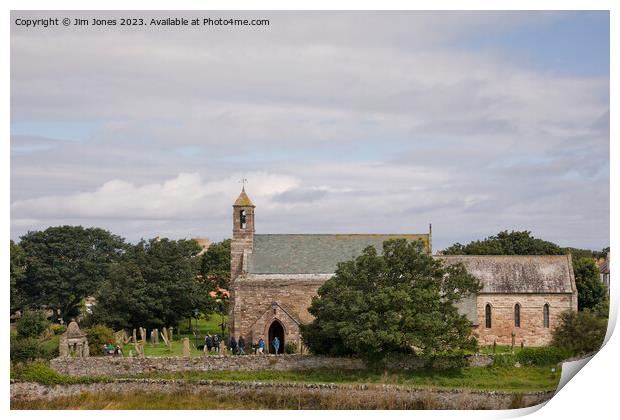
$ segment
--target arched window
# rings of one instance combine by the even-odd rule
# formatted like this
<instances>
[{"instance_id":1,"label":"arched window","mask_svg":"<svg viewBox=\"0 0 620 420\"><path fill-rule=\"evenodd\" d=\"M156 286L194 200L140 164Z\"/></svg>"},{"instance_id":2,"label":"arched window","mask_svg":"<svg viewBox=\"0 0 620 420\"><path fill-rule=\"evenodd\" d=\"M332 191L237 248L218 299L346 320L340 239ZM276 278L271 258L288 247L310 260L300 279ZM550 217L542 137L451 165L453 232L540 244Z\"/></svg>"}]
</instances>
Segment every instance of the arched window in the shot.
<instances>
[{"instance_id":1,"label":"arched window","mask_svg":"<svg viewBox=\"0 0 620 420\"><path fill-rule=\"evenodd\" d=\"M486 304L485 311L485 327L487 328L491 328L492 323L491 320L491 308L490 304Z\"/></svg>"},{"instance_id":2,"label":"arched window","mask_svg":"<svg viewBox=\"0 0 620 420\"><path fill-rule=\"evenodd\" d=\"M545 304L543 308L543 324L544 328L549 328L549 304Z\"/></svg>"},{"instance_id":3,"label":"arched window","mask_svg":"<svg viewBox=\"0 0 620 420\"><path fill-rule=\"evenodd\" d=\"M246 227L246 211L244 210L240 210L240 225L241 229L245 229Z\"/></svg>"},{"instance_id":4,"label":"arched window","mask_svg":"<svg viewBox=\"0 0 620 420\"><path fill-rule=\"evenodd\" d=\"M515 327L519 328L520 326L520 304L517 303L514 308L514 323Z\"/></svg>"}]
</instances>

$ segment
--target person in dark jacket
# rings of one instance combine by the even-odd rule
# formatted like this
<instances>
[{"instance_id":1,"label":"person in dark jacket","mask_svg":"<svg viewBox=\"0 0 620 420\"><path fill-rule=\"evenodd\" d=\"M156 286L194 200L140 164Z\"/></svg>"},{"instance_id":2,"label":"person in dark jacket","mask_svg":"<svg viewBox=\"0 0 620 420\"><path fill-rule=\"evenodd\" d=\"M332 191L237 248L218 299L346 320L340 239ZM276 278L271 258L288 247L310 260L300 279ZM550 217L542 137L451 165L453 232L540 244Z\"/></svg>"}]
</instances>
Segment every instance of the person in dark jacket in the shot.
<instances>
[{"instance_id":1,"label":"person in dark jacket","mask_svg":"<svg viewBox=\"0 0 620 420\"><path fill-rule=\"evenodd\" d=\"M212 338L208 333L205 338L205 347L208 352L212 352L211 351L213 347L213 340Z\"/></svg>"},{"instance_id":2,"label":"person in dark jacket","mask_svg":"<svg viewBox=\"0 0 620 420\"><path fill-rule=\"evenodd\" d=\"M237 343L233 335L230 339L229 345L231 349L231 352L234 356L237 352Z\"/></svg>"},{"instance_id":3,"label":"person in dark jacket","mask_svg":"<svg viewBox=\"0 0 620 420\"><path fill-rule=\"evenodd\" d=\"M244 347L245 349L245 341L243 337L244 336L240 336L238 342L239 354L241 355L245 354Z\"/></svg>"},{"instance_id":4,"label":"person in dark jacket","mask_svg":"<svg viewBox=\"0 0 620 420\"><path fill-rule=\"evenodd\" d=\"M214 334L213 339L213 345L215 352L219 354L220 352L220 339L217 334Z\"/></svg>"}]
</instances>

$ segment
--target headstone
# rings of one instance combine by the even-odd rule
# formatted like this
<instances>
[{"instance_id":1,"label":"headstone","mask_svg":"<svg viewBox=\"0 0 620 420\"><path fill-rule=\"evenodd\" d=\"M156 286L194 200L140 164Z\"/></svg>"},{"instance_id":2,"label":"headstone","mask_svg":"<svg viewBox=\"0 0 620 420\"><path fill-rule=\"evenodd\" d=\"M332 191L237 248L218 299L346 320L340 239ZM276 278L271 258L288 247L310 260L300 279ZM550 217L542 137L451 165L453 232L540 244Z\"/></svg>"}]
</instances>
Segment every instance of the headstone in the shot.
<instances>
[{"instance_id":1,"label":"headstone","mask_svg":"<svg viewBox=\"0 0 620 420\"><path fill-rule=\"evenodd\" d=\"M137 344L137 341L136 330L134 327L132 334L132 336L133 344Z\"/></svg>"},{"instance_id":2,"label":"headstone","mask_svg":"<svg viewBox=\"0 0 620 420\"><path fill-rule=\"evenodd\" d=\"M190 351L190 347L189 338L188 337L184 337L183 340L183 357L190 357L191 355Z\"/></svg>"},{"instance_id":3,"label":"headstone","mask_svg":"<svg viewBox=\"0 0 620 420\"><path fill-rule=\"evenodd\" d=\"M159 344L159 331L156 327L156 329L154 329L154 344L157 345Z\"/></svg>"},{"instance_id":4,"label":"headstone","mask_svg":"<svg viewBox=\"0 0 620 420\"><path fill-rule=\"evenodd\" d=\"M515 346L515 341L516 335L514 331L511 334L511 346L513 350Z\"/></svg>"},{"instance_id":5,"label":"headstone","mask_svg":"<svg viewBox=\"0 0 620 420\"><path fill-rule=\"evenodd\" d=\"M168 339L166 334L167 332L166 328L164 327L161 333L161 336L166 346L170 349L170 343Z\"/></svg>"},{"instance_id":6,"label":"headstone","mask_svg":"<svg viewBox=\"0 0 620 420\"><path fill-rule=\"evenodd\" d=\"M168 339L171 343L173 340L173 327L169 327L168 330Z\"/></svg>"},{"instance_id":7,"label":"headstone","mask_svg":"<svg viewBox=\"0 0 620 420\"><path fill-rule=\"evenodd\" d=\"M496 341L494 338L493 345L493 354L497 353L496 352L496 348L497 344L496 345Z\"/></svg>"},{"instance_id":8,"label":"headstone","mask_svg":"<svg viewBox=\"0 0 620 420\"><path fill-rule=\"evenodd\" d=\"M64 334L60 336L59 345L59 356L62 357L68 357L69 355L69 349L67 337L64 336Z\"/></svg>"}]
</instances>

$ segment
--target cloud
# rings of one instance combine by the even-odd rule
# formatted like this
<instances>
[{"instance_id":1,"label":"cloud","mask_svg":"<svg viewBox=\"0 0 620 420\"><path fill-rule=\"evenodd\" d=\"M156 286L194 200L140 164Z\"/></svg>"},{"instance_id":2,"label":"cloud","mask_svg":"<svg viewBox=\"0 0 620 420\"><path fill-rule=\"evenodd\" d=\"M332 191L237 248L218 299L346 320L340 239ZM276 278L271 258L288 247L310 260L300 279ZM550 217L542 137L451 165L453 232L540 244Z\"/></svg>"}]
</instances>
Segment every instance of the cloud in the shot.
<instances>
[{"instance_id":1,"label":"cloud","mask_svg":"<svg viewBox=\"0 0 620 420\"><path fill-rule=\"evenodd\" d=\"M199 174L180 173L177 177L161 183L137 185L121 180L112 180L105 183L95 191L72 194L65 196L49 196L15 201L11 206L11 212L22 217L53 219L91 219L162 220L201 219L206 211L214 215L221 215L233 201L236 189L230 187L236 182L234 178L209 182L205 182ZM269 197L289 190L299 183L295 178L264 173L251 173L252 178L257 184L256 193L257 197Z\"/></svg>"},{"instance_id":2,"label":"cloud","mask_svg":"<svg viewBox=\"0 0 620 420\"><path fill-rule=\"evenodd\" d=\"M257 227L264 232L384 232L421 231L433 220L439 246L489 235L505 228L531 228L547 239L583 246L607 246L609 239L609 77L560 74L532 69L514 58L510 45L490 51L461 47L467 39L490 38L562 21L562 13L398 12L328 12L298 13L261 11L233 13L237 16L271 17L272 26L260 29L220 30L169 29L108 31L85 28L40 31L11 27L11 113L14 129L11 138L11 202L12 236L57 222L99 224L127 237L204 235L219 238L230 236L230 206L239 190L238 178L250 178L248 189L257 206ZM203 12L144 12L149 16L207 14ZM36 17L40 12L14 12ZM208 12L212 17L233 12ZM96 12L101 17L115 12Z\"/></svg>"}]
</instances>

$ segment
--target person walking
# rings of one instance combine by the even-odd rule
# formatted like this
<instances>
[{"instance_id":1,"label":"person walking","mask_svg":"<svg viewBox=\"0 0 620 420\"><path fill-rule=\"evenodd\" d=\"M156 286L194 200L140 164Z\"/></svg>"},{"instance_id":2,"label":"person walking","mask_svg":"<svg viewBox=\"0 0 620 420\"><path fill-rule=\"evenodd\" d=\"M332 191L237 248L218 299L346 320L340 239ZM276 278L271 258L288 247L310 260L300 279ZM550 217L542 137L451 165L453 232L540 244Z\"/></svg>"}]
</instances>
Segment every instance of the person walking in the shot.
<instances>
[{"instance_id":1,"label":"person walking","mask_svg":"<svg viewBox=\"0 0 620 420\"><path fill-rule=\"evenodd\" d=\"M220 352L220 339L217 334L214 334L213 339L213 345L215 352L219 354Z\"/></svg>"},{"instance_id":2,"label":"person walking","mask_svg":"<svg viewBox=\"0 0 620 420\"><path fill-rule=\"evenodd\" d=\"M263 337L261 336L258 343L257 353L263 355L264 353L265 343Z\"/></svg>"},{"instance_id":3,"label":"person walking","mask_svg":"<svg viewBox=\"0 0 620 420\"><path fill-rule=\"evenodd\" d=\"M231 336L229 344L230 346L232 355L235 355L237 352L237 343L234 337L235 336Z\"/></svg>"},{"instance_id":4,"label":"person walking","mask_svg":"<svg viewBox=\"0 0 620 420\"><path fill-rule=\"evenodd\" d=\"M239 355L241 355L245 354L244 350L245 346L245 341L243 337L244 336L240 336L238 342Z\"/></svg>"},{"instance_id":5,"label":"person walking","mask_svg":"<svg viewBox=\"0 0 620 420\"><path fill-rule=\"evenodd\" d=\"M208 332L205 338L205 344L206 348L209 353L212 351L213 345L213 339L209 333Z\"/></svg>"},{"instance_id":6,"label":"person walking","mask_svg":"<svg viewBox=\"0 0 620 420\"><path fill-rule=\"evenodd\" d=\"M279 353L280 341L278 337L276 336L272 342L273 347L276 355Z\"/></svg>"}]
</instances>

